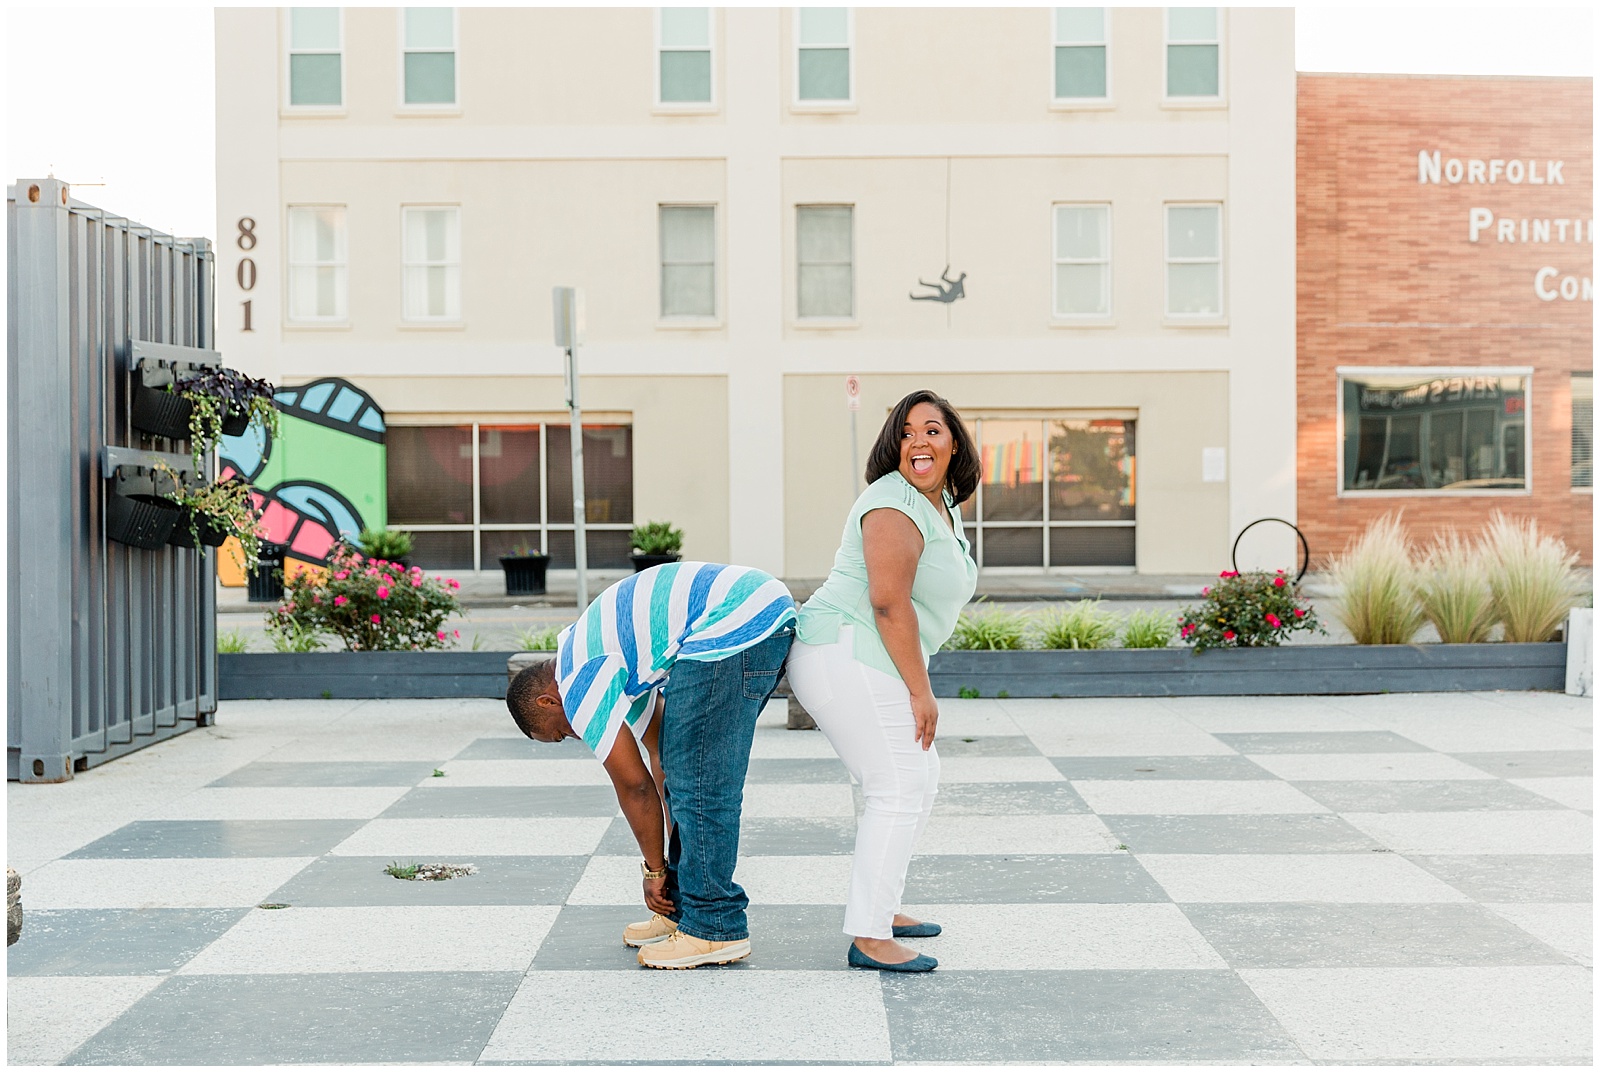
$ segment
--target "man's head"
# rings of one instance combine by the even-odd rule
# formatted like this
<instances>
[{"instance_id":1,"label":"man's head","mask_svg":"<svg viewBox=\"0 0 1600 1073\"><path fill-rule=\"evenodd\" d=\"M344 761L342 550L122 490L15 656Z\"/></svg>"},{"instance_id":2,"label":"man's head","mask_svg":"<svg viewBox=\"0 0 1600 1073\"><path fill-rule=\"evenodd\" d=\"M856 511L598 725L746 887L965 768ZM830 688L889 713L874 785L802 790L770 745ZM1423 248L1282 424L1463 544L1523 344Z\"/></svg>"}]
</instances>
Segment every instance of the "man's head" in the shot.
<instances>
[{"instance_id":1,"label":"man's head","mask_svg":"<svg viewBox=\"0 0 1600 1073\"><path fill-rule=\"evenodd\" d=\"M517 727L530 739L553 744L577 735L566 717L555 675L555 658L549 658L534 663L523 669L513 678L506 696L507 706Z\"/></svg>"}]
</instances>

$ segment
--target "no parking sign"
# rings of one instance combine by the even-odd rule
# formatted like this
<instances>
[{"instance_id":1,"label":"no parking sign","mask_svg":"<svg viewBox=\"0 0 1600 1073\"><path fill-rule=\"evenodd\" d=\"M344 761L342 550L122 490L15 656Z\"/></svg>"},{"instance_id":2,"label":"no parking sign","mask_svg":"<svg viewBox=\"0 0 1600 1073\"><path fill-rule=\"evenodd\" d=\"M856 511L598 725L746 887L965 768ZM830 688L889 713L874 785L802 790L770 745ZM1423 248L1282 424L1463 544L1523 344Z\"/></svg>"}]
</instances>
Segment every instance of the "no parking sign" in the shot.
<instances>
[{"instance_id":1,"label":"no parking sign","mask_svg":"<svg viewBox=\"0 0 1600 1073\"><path fill-rule=\"evenodd\" d=\"M859 378L855 375L849 375L846 380L846 389L848 409L853 412L860 410L860 387Z\"/></svg>"}]
</instances>

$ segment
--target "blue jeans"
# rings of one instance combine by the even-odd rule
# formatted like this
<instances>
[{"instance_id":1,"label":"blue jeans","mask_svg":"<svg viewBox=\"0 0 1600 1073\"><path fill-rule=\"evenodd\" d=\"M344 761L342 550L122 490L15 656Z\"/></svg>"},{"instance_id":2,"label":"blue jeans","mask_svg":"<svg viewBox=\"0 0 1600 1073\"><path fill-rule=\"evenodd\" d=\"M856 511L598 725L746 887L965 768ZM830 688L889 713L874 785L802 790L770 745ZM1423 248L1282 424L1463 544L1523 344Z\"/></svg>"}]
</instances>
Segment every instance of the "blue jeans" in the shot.
<instances>
[{"instance_id":1,"label":"blue jeans","mask_svg":"<svg viewBox=\"0 0 1600 1073\"><path fill-rule=\"evenodd\" d=\"M712 662L681 660L673 666L666 689L659 744L665 776L667 804L674 826L669 846L666 896L676 904L671 917L686 934L710 941L730 941L748 938L747 895L732 878L737 861L743 791L757 718L776 687L793 638L793 627L784 627L767 639L734 655Z\"/></svg>"}]
</instances>

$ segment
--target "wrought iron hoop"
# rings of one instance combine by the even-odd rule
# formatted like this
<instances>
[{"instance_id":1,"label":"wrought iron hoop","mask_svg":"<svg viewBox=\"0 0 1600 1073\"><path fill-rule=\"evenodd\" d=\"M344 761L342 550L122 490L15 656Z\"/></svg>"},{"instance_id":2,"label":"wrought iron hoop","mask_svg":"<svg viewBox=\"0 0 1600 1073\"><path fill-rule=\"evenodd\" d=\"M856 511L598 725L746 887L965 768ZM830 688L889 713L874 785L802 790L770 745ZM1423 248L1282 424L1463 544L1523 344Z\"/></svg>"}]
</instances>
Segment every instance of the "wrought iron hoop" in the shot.
<instances>
[{"instance_id":1,"label":"wrought iron hoop","mask_svg":"<svg viewBox=\"0 0 1600 1073\"><path fill-rule=\"evenodd\" d=\"M1309 546L1305 536L1294 524L1281 518L1269 517L1255 520L1244 527L1235 539L1230 556L1230 561L1234 570L1238 571L1237 552L1239 544L1245 534L1252 528L1265 522L1275 522L1288 526L1295 534L1301 547L1301 559L1299 571L1293 580L1297 583L1303 578L1309 567Z\"/></svg>"}]
</instances>

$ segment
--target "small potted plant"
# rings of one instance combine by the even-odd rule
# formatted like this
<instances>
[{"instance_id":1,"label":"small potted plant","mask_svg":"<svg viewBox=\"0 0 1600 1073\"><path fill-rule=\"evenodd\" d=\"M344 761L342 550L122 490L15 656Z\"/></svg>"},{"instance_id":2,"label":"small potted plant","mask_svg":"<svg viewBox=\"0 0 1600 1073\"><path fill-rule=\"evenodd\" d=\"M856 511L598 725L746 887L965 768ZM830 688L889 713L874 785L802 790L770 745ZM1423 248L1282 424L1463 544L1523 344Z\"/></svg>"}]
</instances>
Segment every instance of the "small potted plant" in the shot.
<instances>
[{"instance_id":1,"label":"small potted plant","mask_svg":"<svg viewBox=\"0 0 1600 1073\"><path fill-rule=\"evenodd\" d=\"M631 536L632 550L631 560L636 572L653 567L680 560L684 533L673 527L670 522L649 522L633 528Z\"/></svg>"},{"instance_id":2,"label":"small potted plant","mask_svg":"<svg viewBox=\"0 0 1600 1073\"><path fill-rule=\"evenodd\" d=\"M361 531L357 540L360 550L371 560L393 562L409 569L410 563L408 558L413 548L413 539L410 533L402 530L374 529L366 528Z\"/></svg>"},{"instance_id":3,"label":"small potted plant","mask_svg":"<svg viewBox=\"0 0 1600 1073\"><path fill-rule=\"evenodd\" d=\"M221 547L230 536L238 539L244 557L239 566L247 572L257 568L261 556L260 516L249 483L238 478L204 485L189 485L163 462L157 462L154 467L168 478L168 486L164 493L179 509L180 515L167 541L172 546L188 548Z\"/></svg>"},{"instance_id":4,"label":"small potted plant","mask_svg":"<svg viewBox=\"0 0 1600 1073\"><path fill-rule=\"evenodd\" d=\"M275 387L270 383L228 368L197 366L175 372L173 390L189 404L188 430L192 453L197 461L225 435L240 436L252 425L258 425L274 436L278 431L278 413L274 400Z\"/></svg>"},{"instance_id":5,"label":"small potted plant","mask_svg":"<svg viewBox=\"0 0 1600 1073\"><path fill-rule=\"evenodd\" d=\"M546 576L550 557L536 550L524 540L513 546L508 554L499 558L505 577L505 590L507 596L526 595L543 595L546 591Z\"/></svg>"}]
</instances>

